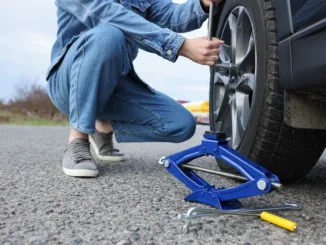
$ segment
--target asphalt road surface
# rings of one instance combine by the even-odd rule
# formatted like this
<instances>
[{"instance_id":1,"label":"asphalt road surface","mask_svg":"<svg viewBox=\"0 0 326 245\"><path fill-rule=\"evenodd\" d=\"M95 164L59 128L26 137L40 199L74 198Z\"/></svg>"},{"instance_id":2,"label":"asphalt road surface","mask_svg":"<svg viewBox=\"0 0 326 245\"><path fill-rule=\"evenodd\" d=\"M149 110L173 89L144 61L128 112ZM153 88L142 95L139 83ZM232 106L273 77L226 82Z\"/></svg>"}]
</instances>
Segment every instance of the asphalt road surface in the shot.
<instances>
[{"instance_id":1,"label":"asphalt road surface","mask_svg":"<svg viewBox=\"0 0 326 245\"><path fill-rule=\"evenodd\" d=\"M193 222L188 235L182 232L183 222L176 219L177 214L188 210L195 205L182 200L190 191L157 163L159 158L200 143L201 135L208 128L200 125L194 138L184 144L162 144L158 143L128 144L121 144L117 146L128 155L128 160L122 163L106 164L99 162L100 174L96 179L81 179L64 176L61 170L61 162L68 131L68 127L0 126L0 244L116 244L120 245L135 244L265 244L281 245L288 244L326 244L326 162L325 153L316 166L302 181L262 197L249 198L243 201L247 206L257 206L278 205L285 202L298 202L304 206L303 211L290 211L275 213L297 222L298 232L291 232L262 221L258 217L236 216L224 216L201 219ZM232 186L238 183L221 177L210 176L209 180L217 186ZM217 169L213 158L202 158L195 163L207 167Z\"/></svg>"}]
</instances>

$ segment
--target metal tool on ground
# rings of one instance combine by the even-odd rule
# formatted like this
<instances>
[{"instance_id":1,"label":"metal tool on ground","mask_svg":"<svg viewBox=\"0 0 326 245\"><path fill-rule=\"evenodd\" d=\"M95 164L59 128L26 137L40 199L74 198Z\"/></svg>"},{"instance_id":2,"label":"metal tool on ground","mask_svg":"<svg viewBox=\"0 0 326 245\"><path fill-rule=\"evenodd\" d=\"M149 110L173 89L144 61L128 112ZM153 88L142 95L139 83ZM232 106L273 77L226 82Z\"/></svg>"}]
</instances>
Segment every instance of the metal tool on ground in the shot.
<instances>
[{"instance_id":1,"label":"metal tool on ground","mask_svg":"<svg viewBox=\"0 0 326 245\"><path fill-rule=\"evenodd\" d=\"M236 215L255 216L259 216L263 220L283 228L292 231L296 231L296 223L292 221L283 218L267 212L265 211L277 210L292 209L296 210L300 210L301 206L297 204L286 204L284 205L275 207L271 207L255 209L250 209L228 210L220 210L208 208L204 208L196 207L189 209L187 213L181 214L178 215L178 219L187 219L185 226L184 225L183 230L186 234L189 230L190 222L188 219L192 219L204 217L207 217L223 215Z\"/></svg>"},{"instance_id":2,"label":"metal tool on ground","mask_svg":"<svg viewBox=\"0 0 326 245\"><path fill-rule=\"evenodd\" d=\"M188 219L197 218L216 215L224 214L245 213L255 213L267 211L289 210L300 210L302 209L301 205L297 204L295 204L285 203L284 205L271 207L261 208L244 209L226 210L221 210L210 208L194 207L189 209L187 213L183 213L178 215L178 219Z\"/></svg>"}]
</instances>

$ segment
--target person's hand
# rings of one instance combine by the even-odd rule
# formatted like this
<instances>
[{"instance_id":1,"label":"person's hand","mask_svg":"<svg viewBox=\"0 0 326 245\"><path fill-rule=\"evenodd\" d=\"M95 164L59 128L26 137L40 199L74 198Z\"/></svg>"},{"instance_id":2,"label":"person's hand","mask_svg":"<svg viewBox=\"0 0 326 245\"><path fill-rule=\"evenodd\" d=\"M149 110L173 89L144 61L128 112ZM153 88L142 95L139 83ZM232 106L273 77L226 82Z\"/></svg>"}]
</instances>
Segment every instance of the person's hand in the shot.
<instances>
[{"instance_id":1,"label":"person's hand","mask_svg":"<svg viewBox=\"0 0 326 245\"><path fill-rule=\"evenodd\" d=\"M212 41L207 40L207 37L199 37L201 38L190 39L186 39L183 44L179 50L178 54L182 56L186 57L197 63L204 65L213 66L219 58L220 49L220 44L224 43L225 42L214 37Z\"/></svg>"},{"instance_id":2,"label":"person's hand","mask_svg":"<svg viewBox=\"0 0 326 245\"><path fill-rule=\"evenodd\" d=\"M208 8L210 6L210 2L212 2L216 4L218 4L224 0L201 0L201 1L204 6Z\"/></svg>"}]
</instances>

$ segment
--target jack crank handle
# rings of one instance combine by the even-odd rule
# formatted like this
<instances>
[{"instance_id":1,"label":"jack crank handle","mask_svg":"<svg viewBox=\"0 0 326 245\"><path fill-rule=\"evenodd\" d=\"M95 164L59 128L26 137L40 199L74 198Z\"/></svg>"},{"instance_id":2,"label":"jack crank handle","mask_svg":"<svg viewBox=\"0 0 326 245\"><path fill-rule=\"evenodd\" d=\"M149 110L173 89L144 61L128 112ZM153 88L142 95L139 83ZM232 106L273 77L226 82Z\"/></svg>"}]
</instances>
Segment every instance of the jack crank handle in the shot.
<instances>
[{"instance_id":1,"label":"jack crank handle","mask_svg":"<svg viewBox=\"0 0 326 245\"><path fill-rule=\"evenodd\" d=\"M212 2L210 2L209 15L208 31L208 40L212 40L213 24L213 19L214 7L214 3Z\"/></svg>"}]
</instances>

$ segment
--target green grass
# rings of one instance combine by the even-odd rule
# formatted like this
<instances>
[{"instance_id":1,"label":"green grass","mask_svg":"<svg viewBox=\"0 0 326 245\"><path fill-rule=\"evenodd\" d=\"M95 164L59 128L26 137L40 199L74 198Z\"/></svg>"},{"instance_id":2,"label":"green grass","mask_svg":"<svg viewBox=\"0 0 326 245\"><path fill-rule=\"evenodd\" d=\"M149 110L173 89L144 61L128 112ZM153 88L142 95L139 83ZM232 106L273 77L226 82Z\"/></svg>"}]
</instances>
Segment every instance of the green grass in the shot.
<instances>
[{"instance_id":1,"label":"green grass","mask_svg":"<svg viewBox=\"0 0 326 245\"><path fill-rule=\"evenodd\" d=\"M8 122L4 123L6 124L19 125L25 125L42 126L67 126L70 124L67 122L57 122L40 119L28 119L26 120L12 120Z\"/></svg>"},{"instance_id":2,"label":"green grass","mask_svg":"<svg viewBox=\"0 0 326 245\"><path fill-rule=\"evenodd\" d=\"M57 122L49 120L47 120L35 117L25 117L21 115L16 115L8 111L0 111L0 124L22 125L26 125L43 126L68 126L69 124L69 122Z\"/></svg>"}]
</instances>

